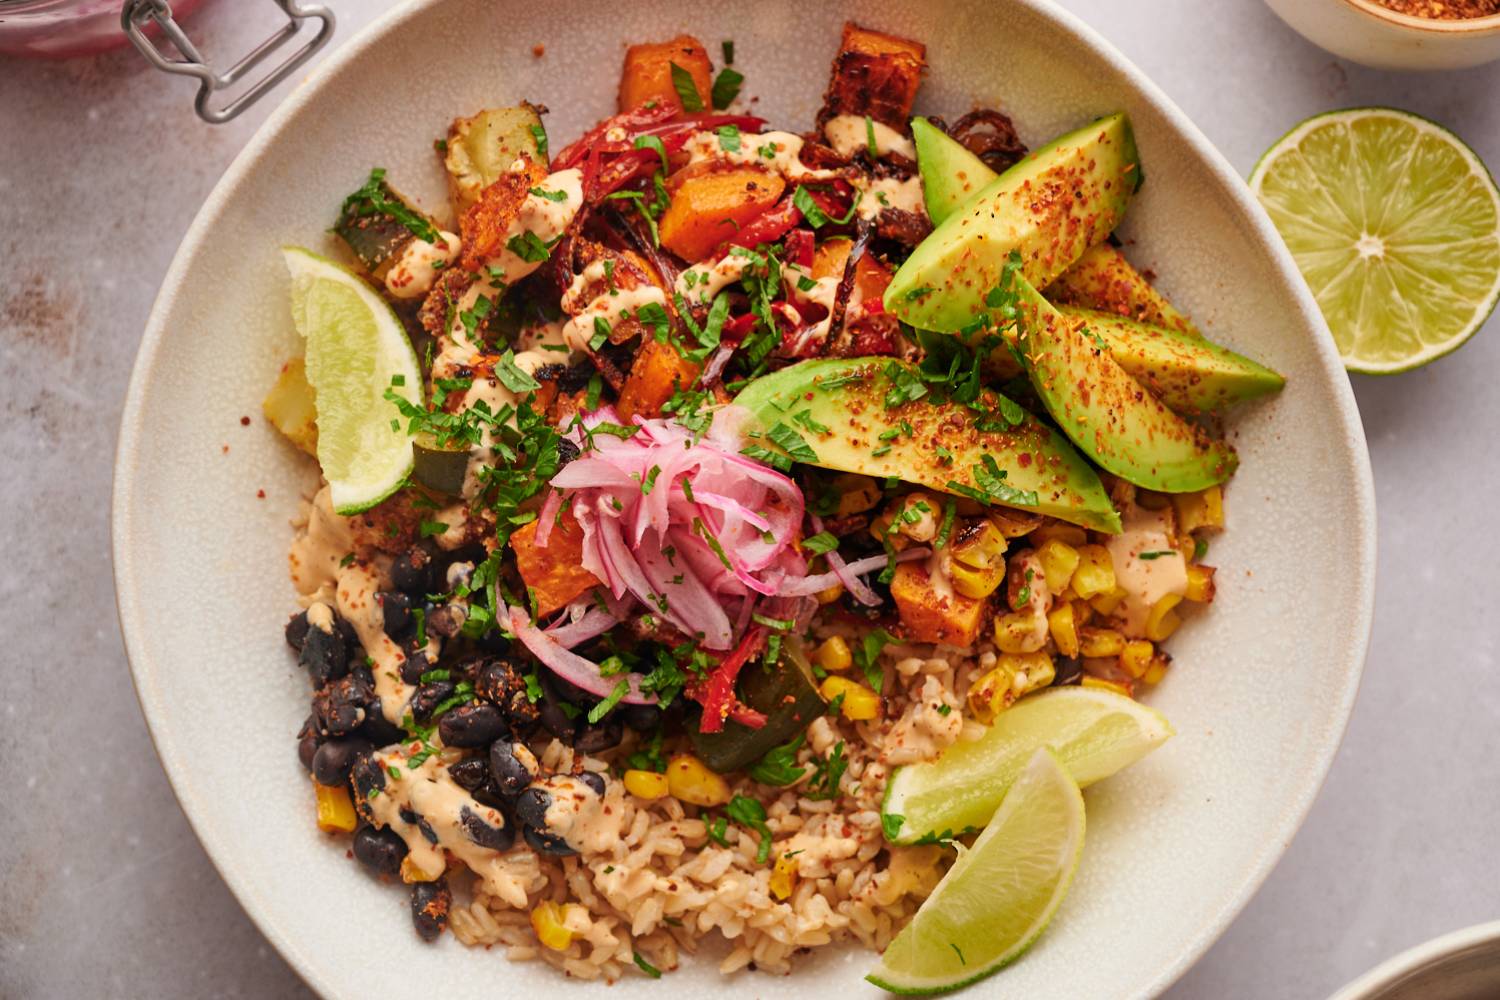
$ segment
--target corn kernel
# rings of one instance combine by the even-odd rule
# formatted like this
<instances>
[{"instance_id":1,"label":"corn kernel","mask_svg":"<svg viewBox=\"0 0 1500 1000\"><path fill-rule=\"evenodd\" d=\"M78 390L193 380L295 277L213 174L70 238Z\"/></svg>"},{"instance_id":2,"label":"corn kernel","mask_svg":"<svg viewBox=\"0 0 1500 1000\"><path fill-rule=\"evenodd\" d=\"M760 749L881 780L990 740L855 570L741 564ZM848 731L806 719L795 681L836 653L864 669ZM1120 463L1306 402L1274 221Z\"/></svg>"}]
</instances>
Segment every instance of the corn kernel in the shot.
<instances>
[{"instance_id":1,"label":"corn kernel","mask_svg":"<svg viewBox=\"0 0 1500 1000\"><path fill-rule=\"evenodd\" d=\"M1053 539L1044 543L1036 551L1050 592L1059 592L1068 586L1080 562L1079 550L1063 541Z\"/></svg>"},{"instance_id":2,"label":"corn kernel","mask_svg":"<svg viewBox=\"0 0 1500 1000\"><path fill-rule=\"evenodd\" d=\"M790 897L795 886L797 874L797 864L795 856L784 854L775 862L769 882L769 888L772 895L779 900L785 900Z\"/></svg>"},{"instance_id":3,"label":"corn kernel","mask_svg":"<svg viewBox=\"0 0 1500 1000\"><path fill-rule=\"evenodd\" d=\"M952 561L977 569L990 569L998 566L1003 574L1007 543L1005 537L992 521L983 519L967 521L954 531L950 551Z\"/></svg>"},{"instance_id":4,"label":"corn kernel","mask_svg":"<svg viewBox=\"0 0 1500 1000\"><path fill-rule=\"evenodd\" d=\"M1002 512L991 510L988 514L988 518L1001 532L1005 538L1010 539L1025 536L1040 527L1043 519L1037 515L1029 515L1016 512Z\"/></svg>"},{"instance_id":5,"label":"corn kernel","mask_svg":"<svg viewBox=\"0 0 1500 1000\"><path fill-rule=\"evenodd\" d=\"M628 769L623 776L623 782L627 792L639 798L647 800L656 800L668 795L670 790L667 775L652 771L636 769Z\"/></svg>"},{"instance_id":6,"label":"corn kernel","mask_svg":"<svg viewBox=\"0 0 1500 1000\"><path fill-rule=\"evenodd\" d=\"M1183 596L1176 594L1166 594L1155 603L1149 611L1145 627L1146 634L1149 639L1159 642L1164 640L1174 633L1181 623L1181 619L1173 609L1182 601Z\"/></svg>"},{"instance_id":7,"label":"corn kernel","mask_svg":"<svg viewBox=\"0 0 1500 1000\"><path fill-rule=\"evenodd\" d=\"M879 484L870 477L851 473L838 475L832 480L831 487L839 497L835 517L846 517L872 509L881 499L881 490Z\"/></svg>"},{"instance_id":8,"label":"corn kernel","mask_svg":"<svg viewBox=\"0 0 1500 1000\"><path fill-rule=\"evenodd\" d=\"M852 663L851 651L846 640L840 636L832 636L820 644L814 652L812 658L814 664L829 672L841 672L848 669Z\"/></svg>"},{"instance_id":9,"label":"corn kernel","mask_svg":"<svg viewBox=\"0 0 1500 1000\"><path fill-rule=\"evenodd\" d=\"M819 690L823 697L831 702L843 694L840 711L844 718L854 721L863 721L873 719L879 716L881 707L881 698L868 687L842 677L830 676L822 681Z\"/></svg>"},{"instance_id":10,"label":"corn kernel","mask_svg":"<svg viewBox=\"0 0 1500 1000\"><path fill-rule=\"evenodd\" d=\"M1131 688L1124 684L1089 675L1085 675L1081 681L1081 686L1109 691L1128 697L1132 696Z\"/></svg>"},{"instance_id":11,"label":"corn kernel","mask_svg":"<svg viewBox=\"0 0 1500 1000\"><path fill-rule=\"evenodd\" d=\"M1172 499L1177 518L1177 529L1184 534L1188 534L1203 528L1221 528L1225 525L1222 488L1217 485L1197 493L1175 494Z\"/></svg>"},{"instance_id":12,"label":"corn kernel","mask_svg":"<svg viewBox=\"0 0 1500 1000\"><path fill-rule=\"evenodd\" d=\"M972 599L981 600L993 593L1005 579L1005 568L1003 558L996 566L981 568L963 564L955 559L949 565L949 576L955 591Z\"/></svg>"},{"instance_id":13,"label":"corn kernel","mask_svg":"<svg viewBox=\"0 0 1500 1000\"><path fill-rule=\"evenodd\" d=\"M1088 599L1097 595L1113 591L1117 585L1112 559L1108 550L1102 545L1090 544L1082 546L1077 549L1080 559L1079 563L1072 576L1071 585L1073 589L1081 598Z\"/></svg>"},{"instance_id":14,"label":"corn kernel","mask_svg":"<svg viewBox=\"0 0 1500 1000\"><path fill-rule=\"evenodd\" d=\"M436 881L438 875L429 874L420 869L409 854L402 859L400 867L400 876L403 882L407 884Z\"/></svg>"},{"instance_id":15,"label":"corn kernel","mask_svg":"<svg viewBox=\"0 0 1500 1000\"><path fill-rule=\"evenodd\" d=\"M834 603L841 598L844 592L844 587L839 582L823 590L816 593L815 597L818 604L824 606Z\"/></svg>"},{"instance_id":16,"label":"corn kernel","mask_svg":"<svg viewBox=\"0 0 1500 1000\"><path fill-rule=\"evenodd\" d=\"M1154 647L1151 642L1142 640L1133 640L1126 643L1124 648L1119 655L1119 666L1134 679L1141 679L1149 668L1154 654Z\"/></svg>"},{"instance_id":17,"label":"corn kernel","mask_svg":"<svg viewBox=\"0 0 1500 1000\"><path fill-rule=\"evenodd\" d=\"M1003 653L1028 653L1037 651L1045 644L1047 637L1047 629L1037 627L1037 619L1029 614L1013 613L996 617L993 627L994 641Z\"/></svg>"},{"instance_id":18,"label":"corn kernel","mask_svg":"<svg viewBox=\"0 0 1500 1000\"><path fill-rule=\"evenodd\" d=\"M1016 688L1018 697L1034 692L1051 684L1056 675L1052 657L1043 651L1010 657L1016 668Z\"/></svg>"},{"instance_id":19,"label":"corn kernel","mask_svg":"<svg viewBox=\"0 0 1500 1000\"><path fill-rule=\"evenodd\" d=\"M976 680L967 695L971 714L980 722L986 725L990 724L998 714L1014 702L1016 696L1014 690L1015 675L1012 667L1002 659L996 665Z\"/></svg>"},{"instance_id":20,"label":"corn kernel","mask_svg":"<svg viewBox=\"0 0 1500 1000\"><path fill-rule=\"evenodd\" d=\"M563 907L552 901L544 901L536 906L531 912L530 917L531 923L541 943L550 949L557 951L566 950L572 943L573 933L564 923L566 915Z\"/></svg>"},{"instance_id":21,"label":"corn kernel","mask_svg":"<svg viewBox=\"0 0 1500 1000\"><path fill-rule=\"evenodd\" d=\"M1059 653L1068 657L1077 657L1079 653L1079 641L1073 603L1059 603L1048 615L1049 632Z\"/></svg>"},{"instance_id":22,"label":"corn kernel","mask_svg":"<svg viewBox=\"0 0 1500 1000\"><path fill-rule=\"evenodd\" d=\"M1030 536L1033 543L1039 547L1051 541L1059 541L1075 548L1087 543L1087 532L1082 528L1075 525L1059 522L1055 522L1038 527Z\"/></svg>"},{"instance_id":23,"label":"corn kernel","mask_svg":"<svg viewBox=\"0 0 1500 1000\"><path fill-rule=\"evenodd\" d=\"M1095 611L1104 616L1109 616L1114 613L1127 595L1126 591L1122 588L1117 587L1110 591L1093 596L1088 602L1089 606Z\"/></svg>"},{"instance_id":24,"label":"corn kernel","mask_svg":"<svg viewBox=\"0 0 1500 1000\"><path fill-rule=\"evenodd\" d=\"M678 754L671 758L667 766L668 789L671 795L684 802L705 807L722 805L730 801L732 795L727 782L692 754Z\"/></svg>"},{"instance_id":25,"label":"corn kernel","mask_svg":"<svg viewBox=\"0 0 1500 1000\"><path fill-rule=\"evenodd\" d=\"M1169 657L1163 653L1158 653L1153 656L1149 666L1141 679L1145 683L1151 685L1158 684L1164 678L1169 662Z\"/></svg>"},{"instance_id":26,"label":"corn kernel","mask_svg":"<svg viewBox=\"0 0 1500 1000\"><path fill-rule=\"evenodd\" d=\"M872 520L868 530L872 537L883 544L890 544L896 551L904 550L912 541L898 530L892 531L892 525L895 519L896 507L884 512Z\"/></svg>"},{"instance_id":27,"label":"corn kernel","mask_svg":"<svg viewBox=\"0 0 1500 1000\"><path fill-rule=\"evenodd\" d=\"M1118 656L1124 651L1126 644L1124 636L1118 631L1112 629L1080 628L1079 650L1082 656L1093 658Z\"/></svg>"},{"instance_id":28,"label":"corn kernel","mask_svg":"<svg viewBox=\"0 0 1500 1000\"><path fill-rule=\"evenodd\" d=\"M352 832L356 825L356 816L348 788L342 785L336 786L325 786L314 781L315 788L317 827L324 832Z\"/></svg>"},{"instance_id":29,"label":"corn kernel","mask_svg":"<svg viewBox=\"0 0 1500 1000\"><path fill-rule=\"evenodd\" d=\"M1198 564L1190 564L1187 568L1187 585L1184 597L1188 600L1200 603L1212 603L1216 593L1216 586L1214 581L1215 567Z\"/></svg>"}]
</instances>

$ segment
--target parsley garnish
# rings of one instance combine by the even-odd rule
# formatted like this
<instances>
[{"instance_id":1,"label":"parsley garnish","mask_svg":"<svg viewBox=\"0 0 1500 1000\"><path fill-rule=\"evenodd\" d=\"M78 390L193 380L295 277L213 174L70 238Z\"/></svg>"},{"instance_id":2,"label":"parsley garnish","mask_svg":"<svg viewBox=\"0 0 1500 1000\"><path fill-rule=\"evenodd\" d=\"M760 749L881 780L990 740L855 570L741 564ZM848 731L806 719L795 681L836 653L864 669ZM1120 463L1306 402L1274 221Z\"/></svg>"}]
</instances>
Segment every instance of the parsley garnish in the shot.
<instances>
[{"instance_id":1,"label":"parsley garnish","mask_svg":"<svg viewBox=\"0 0 1500 1000\"><path fill-rule=\"evenodd\" d=\"M534 233L528 230L520 234L512 237L507 241L506 248L516 256L527 262L538 263L546 261L550 255L550 251L545 242Z\"/></svg>"},{"instance_id":2,"label":"parsley garnish","mask_svg":"<svg viewBox=\"0 0 1500 1000\"><path fill-rule=\"evenodd\" d=\"M872 160L879 158L879 150L873 120L870 115L865 115L864 118L866 134L866 142L868 154Z\"/></svg>"},{"instance_id":3,"label":"parsley garnish","mask_svg":"<svg viewBox=\"0 0 1500 1000\"><path fill-rule=\"evenodd\" d=\"M755 799L740 795L735 795L725 808L726 815L735 822L757 833L759 842L756 858L757 865L768 862L771 846L771 832L766 822L767 815L763 805Z\"/></svg>"},{"instance_id":4,"label":"parsley garnish","mask_svg":"<svg viewBox=\"0 0 1500 1000\"><path fill-rule=\"evenodd\" d=\"M639 951L633 951L633 961L644 973L654 979L660 979L662 976L662 972L645 959ZM675 64L672 68L676 69Z\"/></svg>"},{"instance_id":5,"label":"parsley garnish","mask_svg":"<svg viewBox=\"0 0 1500 1000\"><path fill-rule=\"evenodd\" d=\"M1209 544L1206 539L1200 538L1195 539L1194 560L1200 560L1209 552Z\"/></svg>"},{"instance_id":6,"label":"parsley garnish","mask_svg":"<svg viewBox=\"0 0 1500 1000\"><path fill-rule=\"evenodd\" d=\"M805 774L805 767L796 762L796 755L804 741L806 735L800 734L790 742L774 747L763 756L749 771L751 777L761 783L778 787L783 787L793 784Z\"/></svg>"},{"instance_id":7,"label":"parsley garnish","mask_svg":"<svg viewBox=\"0 0 1500 1000\"><path fill-rule=\"evenodd\" d=\"M670 74L672 83L684 110L688 112L698 112L703 110L703 103L692 74L687 70L674 62L670 62Z\"/></svg>"},{"instance_id":8,"label":"parsley garnish","mask_svg":"<svg viewBox=\"0 0 1500 1000\"><path fill-rule=\"evenodd\" d=\"M1032 595L1030 584L1034 576L1034 571L1028 568L1025 573L1025 582L1017 593L1015 598L1011 603L1012 611L1019 611L1030 603Z\"/></svg>"},{"instance_id":9,"label":"parsley garnish","mask_svg":"<svg viewBox=\"0 0 1500 1000\"><path fill-rule=\"evenodd\" d=\"M732 124L720 126L717 131L718 141L721 149L727 152L738 152L741 147L741 134L739 128Z\"/></svg>"},{"instance_id":10,"label":"parsley garnish","mask_svg":"<svg viewBox=\"0 0 1500 1000\"><path fill-rule=\"evenodd\" d=\"M544 128L538 124L531 124L528 127L533 138L537 152L544 160L548 157L548 139Z\"/></svg>"},{"instance_id":11,"label":"parsley garnish","mask_svg":"<svg viewBox=\"0 0 1500 1000\"><path fill-rule=\"evenodd\" d=\"M818 454L811 448L797 431L786 424L778 421L767 431L767 436L771 441L784 450L792 460L805 463L817 463Z\"/></svg>"},{"instance_id":12,"label":"parsley garnish","mask_svg":"<svg viewBox=\"0 0 1500 1000\"><path fill-rule=\"evenodd\" d=\"M905 301L913 301L923 296L930 294L937 290L932 286L924 286L926 285L911 289L904 294Z\"/></svg>"},{"instance_id":13,"label":"parsley garnish","mask_svg":"<svg viewBox=\"0 0 1500 1000\"><path fill-rule=\"evenodd\" d=\"M711 93L712 106L719 111L728 107L738 95L744 80L744 75L726 65L718 74L713 82Z\"/></svg>"},{"instance_id":14,"label":"parsley garnish","mask_svg":"<svg viewBox=\"0 0 1500 1000\"><path fill-rule=\"evenodd\" d=\"M831 433L831 429L813 418L810 410L805 409L792 415L792 419L813 433L826 434Z\"/></svg>"},{"instance_id":15,"label":"parsley garnish","mask_svg":"<svg viewBox=\"0 0 1500 1000\"><path fill-rule=\"evenodd\" d=\"M426 538L444 534L448 529L449 525L443 522L423 519L419 525L419 532L421 537Z\"/></svg>"},{"instance_id":16,"label":"parsley garnish","mask_svg":"<svg viewBox=\"0 0 1500 1000\"><path fill-rule=\"evenodd\" d=\"M733 40L724 40L721 44L721 48L725 64L730 66L734 61L735 46Z\"/></svg>"},{"instance_id":17,"label":"parsley garnish","mask_svg":"<svg viewBox=\"0 0 1500 1000\"><path fill-rule=\"evenodd\" d=\"M882 829L886 839L893 842L898 838L901 828L904 823L904 816L900 814L890 814L882 813L881 817Z\"/></svg>"},{"instance_id":18,"label":"parsley garnish","mask_svg":"<svg viewBox=\"0 0 1500 1000\"><path fill-rule=\"evenodd\" d=\"M940 550L948 543L956 513L956 501L951 497L945 497L944 502L944 509L943 518L934 541L934 548Z\"/></svg>"},{"instance_id":19,"label":"parsley garnish","mask_svg":"<svg viewBox=\"0 0 1500 1000\"><path fill-rule=\"evenodd\" d=\"M549 191L539 187L534 187L530 189L530 194L555 203L560 203L566 201L569 195L564 191Z\"/></svg>"},{"instance_id":20,"label":"parsley garnish","mask_svg":"<svg viewBox=\"0 0 1500 1000\"><path fill-rule=\"evenodd\" d=\"M529 392L540 388L540 384L529 374L516 365L514 351L508 348L494 367L494 373L497 378L506 388L515 393Z\"/></svg>"},{"instance_id":21,"label":"parsley garnish","mask_svg":"<svg viewBox=\"0 0 1500 1000\"><path fill-rule=\"evenodd\" d=\"M661 139L654 135L644 135L636 138L633 145L637 149L650 149L656 152L661 162L662 168L665 171L670 169L668 157Z\"/></svg>"},{"instance_id":22,"label":"parsley garnish","mask_svg":"<svg viewBox=\"0 0 1500 1000\"><path fill-rule=\"evenodd\" d=\"M799 185L794 193L793 204L806 218L809 224L815 229L830 223L842 225L851 221L857 209L857 205L852 205L844 217L840 218L829 216L818 204L806 187Z\"/></svg>"},{"instance_id":23,"label":"parsley garnish","mask_svg":"<svg viewBox=\"0 0 1500 1000\"><path fill-rule=\"evenodd\" d=\"M616 685L609 695L590 709L587 715L587 721L591 724L596 724L618 705L621 700L629 691L630 685L628 680L622 679Z\"/></svg>"},{"instance_id":24,"label":"parsley garnish","mask_svg":"<svg viewBox=\"0 0 1500 1000\"><path fill-rule=\"evenodd\" d=\"M894 636L884 629L876 627L863 636L860 646L852 651L852 659L865 675L871 687L879 693L883 687L883 671L879 662L880 654L888 643L896 641Z\"/></svg>"},{"instance_id":25,"label":"parsley garnish","mask_svg":"<svg viewBox=\"0 0 1500 1000\"><path fill-rule=\"evenodd\" d=\"M839 539L827 531L821 531L816 534L804 539L802 543L803 548L815 554L824 554L838 548Z\"/></svg>"},{"instance_id":26,"label":"parsley garnish","mask_svg":"<svg viewBox=\"0 0 1500 1000\"><path fill-rule=\"evenodd\" d=\"M1141 560L1153 560L1167 556L1178 555L1177 550L1162 550L1144 551L1137 554L1137 558Z\"/></svg>"},{"instance_id":27,"label":"parsley garnish","mask_svg":"<svg viewBox=\"0 0 1500 1000\"><path fill-rule=\"evenodd\" d=\"M804 797L814 800L832 800L838 796L842 777L849 765L844 753L844 744L841 740L832 749L826 759L814 761L815 773L803 790Z\"/></svg>"}]
</instances>

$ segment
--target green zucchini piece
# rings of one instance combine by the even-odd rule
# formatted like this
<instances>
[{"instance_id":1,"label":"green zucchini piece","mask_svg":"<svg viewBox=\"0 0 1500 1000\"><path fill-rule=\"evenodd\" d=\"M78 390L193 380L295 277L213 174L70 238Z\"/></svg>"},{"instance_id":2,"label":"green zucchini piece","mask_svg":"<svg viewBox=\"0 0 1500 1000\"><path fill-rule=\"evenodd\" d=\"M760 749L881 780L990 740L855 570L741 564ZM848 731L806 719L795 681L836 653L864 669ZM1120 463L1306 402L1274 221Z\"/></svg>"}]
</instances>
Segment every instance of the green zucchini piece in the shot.
<instances>
[{"instance_id":1,"label":"green zucchini piece","mask_svg":"<svg viewBox=\"0 0 1500 1000\"><path fill-rule=\"evenodd\" d=\"M696 755L714 771L724 773L744 769L757 761L774 747L790 741L827 710L827 703L818 690L806 652L799 637L786 637L782 644L782 655L777 664L768 668L758 663L745 667L739 682L739 697L744 704L767 715L767 724L758 730L731 720L726 721L724 731L717 733L700 733L695 723L688 726Z\"/></svg>"},{"instance_id":2,"label":"green zucchini piece","mask_svg":"<svg viewBox=\"0 0 1500 1000\"><path fill-rule=\"evenodd\" d=\"M450 450L438 448L431 439L419 438L413 441L414 463L412 477L414 481L430 490L455 497L462 495L470 454L468 450Z\"/></svg>"},{"instance_id":3,"label":"green zucchini piece","mask_svg":"<svg viewBox=\"0 0 1500 1000\"><path fill-rule=\"evenodd\" d=\"M545 149L545 133L538 110L528 102L518 106L483 110L470 117L454 119L449 129L444 164L449 176L450 195L457 213L461 216L477 201L483 189L504 174L519 155L525 154L544 164L549 160L538 144L539 136Z\"/></svg>"},{"instance_id":4,"label":"green zucchini piece","mask_svg":"<svg viewBox=\"0 0 1500 1000\"><path fill-rule=\"evenodd\" d=\"M346 245L372 277L380 281L408 243L419 236L437 243L439 228L420 211L384 180L385 170L376 167L365 185L345 199L333 231Z\"/></svg>"}]
</instances>

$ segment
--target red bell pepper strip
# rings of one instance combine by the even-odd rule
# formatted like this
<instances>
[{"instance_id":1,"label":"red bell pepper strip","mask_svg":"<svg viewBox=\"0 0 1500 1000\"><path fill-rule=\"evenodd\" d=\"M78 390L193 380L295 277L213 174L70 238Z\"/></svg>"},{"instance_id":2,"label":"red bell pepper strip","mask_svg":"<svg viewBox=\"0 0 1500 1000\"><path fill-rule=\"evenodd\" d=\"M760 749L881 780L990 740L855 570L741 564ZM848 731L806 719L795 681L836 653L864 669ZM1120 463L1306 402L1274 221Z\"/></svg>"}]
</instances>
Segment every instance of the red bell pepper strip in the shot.
<instances>
[{"instance_id":1,"label":"red bell pepper strip","mask_svg":"<svg viewBox=\"0 0 1500 1000\"><path fill-rule=\"evenodd\" d=\"M766 632L765 627L755 626L748 630L739 644L721 660L719 664L705 679L695 682L688 690L688 696L700 702L703 707L700 732L708 733L722 732L725 720L740 706L735 691L735 684L741 668L759 651L765 640ZM742 718L738 720L755 728L759 728ZM764 716L760 716L760 725L764 725Z\"/></svg>"},{"instance_id":2,"label":"red bell pepper strip","mask_svg":"<svg viewBox=\"0 0 1500 1000\"><path fill-rule=\"evenodd\" d=\"M654 109L640 108L604 119L577 140L560 151L553 160L551 167L553 171L568 169L579 166L592 149L601 142L612 128L619 127L629 134L666 121L674 116L676 109L669 105L660 105Z\"/></svg>"},{"instance_id":3,"label":"red bell pepper strip","mask_svg":"<svg viewBox=\"0 0 1500 1000\"><path fill-rule=\"evenodd\" d=\"M786 235L784 255L786 262L798 265L804 268L811 268L814 259L815 239L813 232L809 229L796 228Z\"/></svg>"},{"instance_id":4,"label":"red bell pepper strip","mask_svg":"<svg viewBox=\"0 0 1500 1000\"><path fill-rule=\"evenodd\" d=\"M721 248L737 246L752 249L762 244L775 241L797 225L803 218L801 211L795 207L791 197L786 197L782 202L753 219L721 244Z\"/></svg>"}]
</instances>

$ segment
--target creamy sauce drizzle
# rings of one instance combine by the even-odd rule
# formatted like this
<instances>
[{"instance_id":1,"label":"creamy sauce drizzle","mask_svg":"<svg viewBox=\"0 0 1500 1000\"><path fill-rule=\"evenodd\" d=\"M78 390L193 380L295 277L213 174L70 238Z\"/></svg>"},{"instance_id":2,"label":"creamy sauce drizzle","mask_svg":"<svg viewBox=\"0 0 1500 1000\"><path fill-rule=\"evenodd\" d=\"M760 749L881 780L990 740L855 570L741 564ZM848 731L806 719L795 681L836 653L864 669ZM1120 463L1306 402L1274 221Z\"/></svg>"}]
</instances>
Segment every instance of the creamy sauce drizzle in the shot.
<instances>
[{"instance_id":1,"label":"creamy sauce drizzle","mask_svg":"<svg viewBox=\"0 0 1500 1000\"><path fill-rule=\"evenodd\" d=\"M324 485L310 504L306 529L292 543L289 553L290 575L298 594L306 597L332 590L340 569L340 564L353 549L352 533L347 520L332 509L330 489Z\"/></svg>"},{"instance_id":2,"label":"creamy sauce drizzle","mask_svg":"<svg viewBox=\"0 0 1500 1000\"><path fill-rule=\"evenodd\" d=\"M398 299L409 300L424 296L430 291L439 271L457 257L462 243L457 235L445 231L438 233L443 245L436 245L416 237L408 242L395 263L386 274L384 283L389 294Z\"/></svg>"},{"instance_id":3,"label":"creamy sauce drizzle","mask_svg":"<svg viewBox=\"0 0 1500 1000\"><path fill-rule=\"evenodd\" d=\"M606 794L601 796L579 778L565 775L554 775L544 782L553 800L544 817L548 831L563 837L574 850L586 855L606 850L619 841L622 818L622 803L616 782L606 786Z\"/></svg>"},{"instance_id":4,"label":"creamy sauce drizzle","mask_svg":"<svg viewBox=\"0 0 1500 1000\"><path fill-rule=\"evenodd\" d=\"M1123 631L1132 636L1142 636L1151 609L1157 601L1169 594L1185 594L1187 585L1186 560L1172 543L1173 520L1170 508L1155 512L1132 504L1124 514L1121 533L1107 539L1105 544L1112 558L1117 585L1127 592L1120 609L1124 616ZM1149 559L1140 559L1142 553L1168 553Z\"/></svg>"},{"instance_id":5,"label":"creamy sauce drizzle","mask_svg":"<svg viewBox=\"0 0 1500 1000\"><path fill-rule=\"evenodd\" d=\"M856 208L859 217L873 219L886 209L897 209L925 215L924 195L919 176L915 175L904 180L893 178L876 178L855 181L859 199Z\"/></svg>"},{"instance_id":6,"label":"creamy sauce drizzle","mask_svg":"<svg viewBox=\"0 0 1500 1000\"><path fill-rule=\"evenodd\" d=\"M529 231L546 244L562 234L582 206L582 172L576 168L551 173L536 189L551 193L561 192L567 197L557 201L529 193L506 233L506 242ZM487 267L501 269L504 282L514 284L539 268L544 261L527 261L507 248L485 262ZM516 165L524 167L526 161L517 159Z\"/></svg>"},{"instance_id":7,"label":"creamy sauce drizzle","mask_svg":"<svg viewBox=\"0 0 1500 1000\"><path fill-rule=\"evenodd\" d=\"M915 161L916 153L913 141L896 130L884 124L859 115L840 115L832 118L825 124L824 133L831 147L843 157L850 158L862 150L868 149L871 130L873 132L877 159L893 152Z\"/></svg>"},{"instance_id":8,"label":"creamy sauce drizzle","mask_svg":"<svg viewBox=\"0 0 1500 1000\"><path fill-rule=\"evenodd\" d=\"M384 612L376 596L380 588L380 580L373 568L361 563L355 563L340 570L337 585L337 604L339 615L350 623L357 633L365 654L370 659L376 694L380 698L382 714L389 722L399 725L406 711L407 703L417 688L402 681L401 670L407 659L405 652L384 632ZM429 653L435 662L436 656L429 642Z\"/></svg>"},{"instance_id":9,"label":"creamy sauce drizzle","mask_svg":"<svg viewBox=\"0 0 1500 1000\"><path fill-rule=\"evenodd\" d=\"M752 258L737 254L727 254L716 262L706 262L693 265L685 270L678 276L674 291L690 305L707 304L724 288L738 281L753 262Z\"/></svg>"},{"instance_id":10,"label":"creamy sauce drizzle","mask_svg":"<svg viewBox=\"0 0 1500 1000\"><path fill-rule=\"evenodd\" d=\"M800 154L805 141L799 136L778 130L762 133L740 132L740 146L734 150L723 150L716 132L697 132L689 139L685 147L689 154L689 164L710 161L759 166L793 180L833 179L844 175L842 171L810 168L801 162Z\"/></svg>"}]
</instances>

